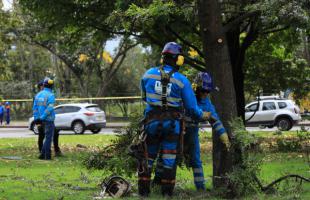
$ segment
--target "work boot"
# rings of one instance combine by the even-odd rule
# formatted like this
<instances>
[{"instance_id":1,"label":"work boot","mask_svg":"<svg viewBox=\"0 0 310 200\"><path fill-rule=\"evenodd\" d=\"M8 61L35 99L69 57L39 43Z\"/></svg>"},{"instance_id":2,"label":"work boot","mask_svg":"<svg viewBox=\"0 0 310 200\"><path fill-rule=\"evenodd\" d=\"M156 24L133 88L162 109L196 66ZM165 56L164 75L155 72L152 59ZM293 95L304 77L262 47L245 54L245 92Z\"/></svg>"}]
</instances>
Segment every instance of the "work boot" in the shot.
<instances>
[{"instance_id":1,"label":"work boot","mask_svg":"<svg viewBox=\"0 0 310 200\"><path fill-rule=\"evenodd\" d=\"M51 156L46 156L45 158L45 156L41 154L38 158L41 160L51 160Z\"/></svg>"},{"instance_id":2,"label":"work boot","mask_svg":"<svg viewBox=\"0 0 310 200\"><path fill-rule=\"evenodd\" d=\"M60 151L56 151L55 153L55 157L64 157L64 154L59 150Z\"/></svg>"},{"instance_id":3,"label":"work boot","mask_svg":"<svg viewBox=\"0 0 310 200\"><path fill-rule=\"evenodd\" d=\"M155 175L155 177L153 179L152 183L152 187L159 186L161 185L161 177Z\"/></svg>"}]
</instances>

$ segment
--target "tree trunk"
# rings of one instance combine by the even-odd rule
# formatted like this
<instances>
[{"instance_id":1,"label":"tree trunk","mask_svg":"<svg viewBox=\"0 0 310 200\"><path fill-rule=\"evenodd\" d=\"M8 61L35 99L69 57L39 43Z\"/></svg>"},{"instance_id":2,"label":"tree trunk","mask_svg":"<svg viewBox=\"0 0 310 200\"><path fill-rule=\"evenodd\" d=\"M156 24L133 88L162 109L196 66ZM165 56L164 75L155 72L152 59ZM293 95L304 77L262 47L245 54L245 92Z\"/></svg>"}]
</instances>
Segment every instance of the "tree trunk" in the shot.
<instances>
[{"instance_id":1,"label":"tree trunk","mask_svg":"<svg viewBox=\"0 0 310 200\"><path fill-rule=\"evenodd\" d=\"M231 64L227 44L226 37L223 31L221 17L221 13L218 0L198 0L198 14L203 46L204 56L207 68L213 78L215 83L220 89L220 91L213 94L213 102L217 109L219 115L228 131L228 134L231 136L229 125L229 121L237 116L236 99ZM217 136L213 132L213 186L216 187L226 186L224 179L218 178L222 176L227 172L231 170L232 166L231 162L226 152L223 151L223 147Z\"/></svg>"},{"instance_id":2,"label":"tree trunk","mask_svg":"<svg viewBox=\"0 0 310 200\"><path fill-rule=\"evenodd\" d=\"M226 34L228 47L229 51L232 68L233 78L235 91L236 95L237 115L243 119L244 122L245 120L244 114L245 112L244 85L244 80L243 65L245 57L245 50L243 50L240 46L239 36L240 34L239 26L237 26L237 27L231 30Z\"/></svg>"}]
</instances>

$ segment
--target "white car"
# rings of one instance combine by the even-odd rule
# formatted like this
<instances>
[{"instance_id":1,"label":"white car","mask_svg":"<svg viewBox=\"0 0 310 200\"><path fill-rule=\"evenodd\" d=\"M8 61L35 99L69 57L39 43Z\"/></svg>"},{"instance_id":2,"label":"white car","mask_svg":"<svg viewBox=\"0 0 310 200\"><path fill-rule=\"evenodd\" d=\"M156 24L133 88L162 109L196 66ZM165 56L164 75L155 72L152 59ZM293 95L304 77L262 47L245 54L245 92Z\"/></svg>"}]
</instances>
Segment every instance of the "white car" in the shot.
<instances>
[{"instance_id":1,"label":"white car","mask_svg":"<svg viewBox=\"0 0 310 200\"><path fill-rule=\"evenodd\" d=\"M83 134L85 130L89 130L93 133L99 133L102 128L106 127L106 119L105 112L101 110L97 104L81 103L73 103L71 104L62 104L55 107L55 131L66 130L72 130L76 134ZM33 131L36 134L38 134L38 130L34 123L34 119L32 116L29 120L29 129Z\"/></svg>"},{"instance_id":2,"label":"white car","mask_svg":"<svg viewBox=\"0 0 310 200\"><path fill-rule=\"evenodd\" d=\"M294 102L294 101L273 96L266 97L260 97L259 101L252 102L246 105L245 110L245 119L247 125L259 125L265 127L271 128L277 126L279 130L283 130L286 131L292 129L293 125L298 123L301 119L300 110L298 106Z\"/></svg>"}]
</instances>

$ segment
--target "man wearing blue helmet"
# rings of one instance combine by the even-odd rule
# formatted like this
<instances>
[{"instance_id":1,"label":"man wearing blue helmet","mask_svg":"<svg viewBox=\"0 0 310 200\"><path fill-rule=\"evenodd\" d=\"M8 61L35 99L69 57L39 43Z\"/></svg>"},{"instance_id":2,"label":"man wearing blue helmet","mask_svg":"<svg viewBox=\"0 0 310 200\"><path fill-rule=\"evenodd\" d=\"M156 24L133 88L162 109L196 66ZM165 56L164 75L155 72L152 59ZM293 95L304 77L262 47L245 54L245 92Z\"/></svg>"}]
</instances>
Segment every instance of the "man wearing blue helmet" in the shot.
<instances>
[{"instance_id":1,"label":"man wearing blue helmet","mask_svg":"<svg viewBox=\"0 0 310 200\"><path fill-rule=\"evenodd\" d=\"M184 107L189 116L201 120L207 120L210 116L210 112L204 112L198 107L197 102L189 81L185 76L178 72L179 68L184 62L184 58L182 55L182 50L180 45L174 42L169 42L164 47L162 51L162 66L151 68L145 73L141 81L142 98L147 104L144 113L145 117L144 128L146 135L145 143L146 149L145 155L147 162L146 167L139 165L138 184L138 188L140 196L148 196L150 192L151 173L153 164L159 152L162 156L163 168L161 180L161 191L163 195L172 196L175 184L176 168L176 158L182 135L181 133L183 128L181 120Z\"/></svg>"},{"instance_id":2,"label":"man wearing blue helmet","mask_svg":"<svg viewBox=\"0 0 310 200\"><path fill-rule=\"evenodd\" d=\"M196 77L193 84L193 88L195 92L199 108L206 112L211 112L211 116L209 120L213 130L215 131L217 135L228 150L230 145L227 133L222 123L219 118L214 106L208 97L208 94L216 90L213 84L212 78L208 73L204 72L199 72ZM205 190L205 182L200 154L199 131L198 122L194 120L190 123L187 123L186 129L186 133L184 137L185 141L187 141L187 150L190 157L190 164L193 170L194 180L195 185L197 190Z\"/></svg>"},{"instance_id":3,"label":"man wearing blue helmet","mask_svg":"<svg viewBox=\"0 0 310 200\"><path fill-rule=\"evenodd\" d=\"M43 125L44 127L45 137L43 146L40 154L39 159L47 160L51 160L51 143L54 133L55 125L54 127L55 114L54 110L55 98L54 94L52 92L52 88L54 84L54 81L49 78L45 78L43 82L44 89L38 93L35 97L33 105L33 114L35 122L38 125Z\"/></svg>"},{"instance_id":4,"label":"man wearing blue helmet","mask_svg":"<svg viewBox=\"0 0 310 200\"><path fill-rule=\"evenodd\" d=\"M54 132L53 139L53 143L55 155L56 157L60 157L63 156L63 155L60 149L59 144L59 130L55 130ZM42 151L43 143L45 135L44 126L43 124L37 126L38 128L39 133L38 136L38 147L40 153ZM37 84L37 87L39 91L45 90L44 89L44 79Z\"/></svg>"},{"instance_id":5,"label":"man wearing blue helmet","mask_svg":"<svg viewBox=\"0 0 310 200\"><path fill-rule=\"evenodd\" d=\"M208 94L218 89L213 85L212 77L208 73L204 72L197 73L197 75L192 85L195 92L196 97L199 108L206 112L210 112L212 116L208 119L212 127L220 138L225 147L229 149L229 142L227 134L225 129L222 123L219 119L218 115L213 105L208 97ZM196 118L188 119L187 117L186 124L186 133L184 136L184 152L189 159L190 163L189 163L192 168L194 177L194 182L197 190L201 191L205 191L205 182L200 154L199 131L198 124L200 120ZM161 159L157 161L156 170L156 174L153 183L158 185L162 175L162 161ZM188 114L185 115L189 116Z\"/></svg>"}]
</instances>

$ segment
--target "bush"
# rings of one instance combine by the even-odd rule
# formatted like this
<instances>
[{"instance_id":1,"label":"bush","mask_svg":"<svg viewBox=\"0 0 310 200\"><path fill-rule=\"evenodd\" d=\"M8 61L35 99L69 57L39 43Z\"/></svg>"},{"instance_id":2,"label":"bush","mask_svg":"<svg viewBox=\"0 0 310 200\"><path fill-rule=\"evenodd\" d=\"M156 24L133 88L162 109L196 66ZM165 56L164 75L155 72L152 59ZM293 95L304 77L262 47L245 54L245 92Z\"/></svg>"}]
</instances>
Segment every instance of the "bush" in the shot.
<instances>
[{"instance_id":1,"label":"bush","mask_svg":"<svg viewBox=\"0 0 310 200\"><path fill-rule=\"evenodd\" d=\"M232 130L234 134L234 137L232 141L232 147L235 151L233 157L233 163L236 163L233 168L231 172L227 174L228 179L232 187L231 186L233 194L237 197L245 196L259 192L260 190L257 177L260 172L262 161L263 156L259 152L259 147L257 139L254 135L249 133L245 128L241 119L238 118L231 123Z\"/></svg>"},{"instance_id":2,"label":"bush","mask_svg":"<svg viewBox=\"0 0 310 200\"><path fill-rule=\"evenodd\" d=\"M278 138L276 141L278 147L278 151L283 152L294 152L301 151L303 150L303 146L306 146L306 148L309 144L305 144L308 142L309 143L310 139L310 132L307 132L309 131L305 129L301 129L301 131L297 131L295 136L282 138Z\"/></svg>"},{"instance_id":3,"label":"bush","mask_svg":"<svg viewBox=\"0 0 310 200\"><path fill-rule=\"evenodd\" d=\"M295 138L286 139L282 138L278 139L277 140L278 151L283 152L293 152L298 151L302 149L302 145L301 145L299 140Z\"/></svg>"}]
</instances>

